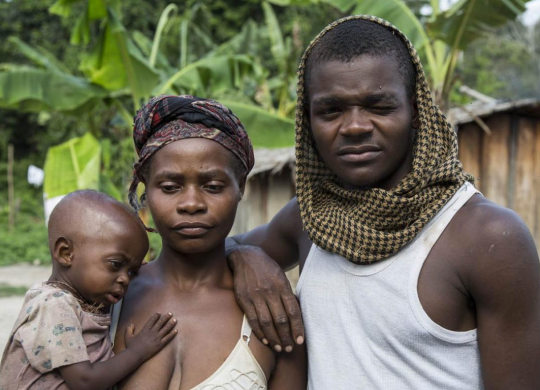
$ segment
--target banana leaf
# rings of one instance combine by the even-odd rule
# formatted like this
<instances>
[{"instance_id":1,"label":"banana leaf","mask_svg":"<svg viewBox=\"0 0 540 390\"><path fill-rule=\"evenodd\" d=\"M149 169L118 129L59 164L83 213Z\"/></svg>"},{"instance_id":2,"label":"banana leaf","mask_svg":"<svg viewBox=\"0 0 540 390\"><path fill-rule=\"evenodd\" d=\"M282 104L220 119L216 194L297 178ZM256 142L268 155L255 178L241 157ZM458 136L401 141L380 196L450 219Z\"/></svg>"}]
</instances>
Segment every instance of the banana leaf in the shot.
<instances>
[{"instance_id":1,"label":"banana leaf","mask_svg":"<svg viewBox=\"0 0 540 390\"><path fill-rule=\"evenodd\" d=\"M223 100L221 102L235 113L242 122L248 133L254 148L277 148L294 146L295 142L295 124L293 120L273 114L257 106L249 104Z\"/></svg>"},{"instance_id":2,"label":"banana leaf","mask_svg":"<svg viewBox=\"0 0 540 390\"><path fill-rule=\"evenodd\" d=\"M80 189L99 189L100 175L101 151L101 147L98 141L90 133L86 133L84 136L72 139L59 145L49 148L47 154L45 163L44 198L46 200L65 195L73 191Z\"/></svg>"},{"instance_id":3,"label":"banana leaf","mask_svg":"<svg viewBox=\"0 0 540 390\"><path fill-rule=\"evenodd\" d=\"M23 111L38 112L46 110L55 111L73 111L93 104L107 96L108 92L99 86L90 83L85 79L67 74L24 66L9 66L0 71L0 108L18 109Z\"/></svg>"},{"instance_id":4,"label":"banana leaf","mask_svg":"<svg viewBox=\"0 0 540 390\"><path fill-rule=\"evenodd\" d=\"M448 44L451 48L462 50L466 48L471 42L483 36L511 20L514 20L526 10L526 5L530 0L461 0L456 3L448 10L439 14L433 22L428 24L428 29L433 37L441 40Z\"/></svg>"}]
</instances>

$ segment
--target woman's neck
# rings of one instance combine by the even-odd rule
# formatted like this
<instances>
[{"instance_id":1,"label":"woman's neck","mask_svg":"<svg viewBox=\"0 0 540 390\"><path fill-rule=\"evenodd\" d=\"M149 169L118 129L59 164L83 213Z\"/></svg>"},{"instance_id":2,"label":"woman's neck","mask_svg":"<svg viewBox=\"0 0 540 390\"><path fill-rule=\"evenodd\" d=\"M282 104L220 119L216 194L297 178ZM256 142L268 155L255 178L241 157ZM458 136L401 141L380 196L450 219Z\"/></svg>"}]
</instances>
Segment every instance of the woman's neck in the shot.
<instances>
[{"instance_id":1,"label":"woman's neck","mask_svg":"<svg viewBox=\"0 0 540 390\"><path fill-rule=\"evenodd\" d=\"M204 288L220 287L232 285L232 274L228 266L226 258L224 244L215 248L208 252L192 254L180 253L167 246L163 247L159 256L154 262L164 282L176 285L179 289L188 292L192 292Z\"/></svg>"}]
</instances>

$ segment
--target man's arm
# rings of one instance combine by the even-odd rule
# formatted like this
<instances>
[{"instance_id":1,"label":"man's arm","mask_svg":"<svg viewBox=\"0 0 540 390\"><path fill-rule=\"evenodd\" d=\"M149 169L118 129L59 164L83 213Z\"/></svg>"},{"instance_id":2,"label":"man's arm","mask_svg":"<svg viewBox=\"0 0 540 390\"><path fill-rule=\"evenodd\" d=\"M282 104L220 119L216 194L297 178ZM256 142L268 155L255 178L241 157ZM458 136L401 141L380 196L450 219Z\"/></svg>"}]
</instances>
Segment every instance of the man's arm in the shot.
<instances>
[{"instance_id":1,"label":"man's arm","mask_svg":"<svg viewBox=\"0 0 540 390\"><path fill-rule=\"evenodd\" d=\"M137 368L167 345L177 333L176 327L176 321L171 314L161 315L155 313L145 325L139 334L135 335L133 325L127 326L124 338L127 348L107 361L92 363L86 361L58 368L61 374L69 388L80 390L97 390L110 388Z\"/></svg>"},{"instance_id":2,"label":"man's arm","mask_svg":"<svg viewBox=\"0 0 540 390\"><path fill-rule=\"evenodd\" d=\"M481 250L474 254L474 266L470 269L469 280L470 291L476 303L477 311L478 336L484 385L487 390L502 389L540 389L540 268L538 254L533 240L526 226L514 212L492 205L487 211L489 217L478 219L478 226L482 225L479 243L485 250Z\"/></svg>"},{"instance_id":3,"label":"man's arm","mask_svg":"<svg viewBox=\"0 0 540 390\"><path fill-rule=\"evenodd\" d=\"M298 264L299 254L299 242L305 234L302 230L302 224L296 198L294 198L267 224L259 227L251 231L228 239L227 243L228 261L234 275L234 285L237 301L245 313L255 335L265 344L269 344L279 353L283 348L288 352L292 351L295 340L297 344L302 344L304 340L304 330L298 302L282 269L289 269Z\"/></svg>"}]
</instances>

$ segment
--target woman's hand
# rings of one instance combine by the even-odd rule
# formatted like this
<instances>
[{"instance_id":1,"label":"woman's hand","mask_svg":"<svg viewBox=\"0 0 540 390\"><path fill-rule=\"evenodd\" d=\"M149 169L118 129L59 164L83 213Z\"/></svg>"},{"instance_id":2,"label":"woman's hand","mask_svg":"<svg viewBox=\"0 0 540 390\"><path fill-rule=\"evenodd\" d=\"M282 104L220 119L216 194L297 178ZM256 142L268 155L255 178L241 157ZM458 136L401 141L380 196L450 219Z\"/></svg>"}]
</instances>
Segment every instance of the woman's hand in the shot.
<instances>
[{"instance_id":1,"label":"woman's hand","mask_svg":"<svg viewBox=\"0 0 540 390\"><path fill-rule=\"evenodd\" d=\"M288 280L280 266L261 249L257 247L246 245L241 245L233 248L229 251L228 260L234 275L234 288L237 301L244 312L254 333L264 344L272 346L278 352L284 350L288 352L292 351L295 342L300 345L304 342L304 328L299 305Z\"/></svg>"}]
</instances>

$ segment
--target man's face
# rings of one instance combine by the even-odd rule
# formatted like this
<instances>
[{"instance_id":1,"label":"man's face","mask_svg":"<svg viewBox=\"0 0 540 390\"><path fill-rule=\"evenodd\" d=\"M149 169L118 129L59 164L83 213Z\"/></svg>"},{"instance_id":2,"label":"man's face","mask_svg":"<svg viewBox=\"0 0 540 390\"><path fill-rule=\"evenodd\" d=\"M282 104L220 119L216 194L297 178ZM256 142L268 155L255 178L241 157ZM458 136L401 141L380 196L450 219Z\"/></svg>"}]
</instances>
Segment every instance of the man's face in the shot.
<instances>
[{"instance_id":1,"label":"man's face","mask_svg":"<svg viewBox=\"0 0 540 390\"><path fill-rule=\"evenodd\" d=\"M330 61L315 65L311 71L311 81L309 87L309 114L312 132L319 154L327 165L344 183L347 188L373 187L391 189L410 171L412 164L412 126L417 127L416 109L413 101L407 96L406 89L397 65L392 57L381 57L361 56L349 63Z\"/></svg>"}]
</instances>

